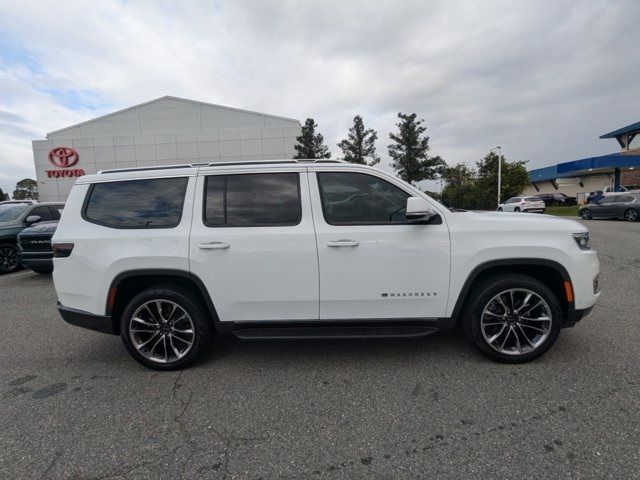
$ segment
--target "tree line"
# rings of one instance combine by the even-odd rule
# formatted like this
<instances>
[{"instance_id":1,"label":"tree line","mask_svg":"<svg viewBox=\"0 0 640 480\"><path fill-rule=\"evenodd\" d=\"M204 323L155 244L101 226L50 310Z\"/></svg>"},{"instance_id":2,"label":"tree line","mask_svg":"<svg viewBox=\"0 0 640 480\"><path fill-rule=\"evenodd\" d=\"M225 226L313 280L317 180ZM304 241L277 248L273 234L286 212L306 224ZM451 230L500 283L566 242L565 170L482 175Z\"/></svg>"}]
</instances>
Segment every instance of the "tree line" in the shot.
<instances>
[{"instance_id":1,"label":"tree line","mask_svg":"<svg viewBox=\"0 0 640 480\"><path fill-rule=\"evenodd\" d=\"M491 151L472 168L463 162L450 166L439 156L430 156L429 136L424 135L427 129L423 119L419 119L415 113L407 114L399 112L395 132L389 132L388 153L392 160L392 167L399 178L414 185L423 180L441 180L444 186L441 192L426 192L451 208L491 210L496 208L498 156ZM379 164L380 158L376 151L375 143L378 139L378 134L373 128L366 128L362 116L356 115L346 137L336 144L342 152L343 159L352 163L373 166ZM318 131L318 125L313 118L308 118L302 128L295 147L296 152L294 159L321 159L332 157L329 148L325 143L323 135ZM503 155L501 172L502 176L501 201L521 194L529 183L525 162L521 161L508 162ZM37 181L30 179L24 179L17 182L13 195L15 200L30 199L38 200ZM0 188L0 201L9 198Z\"/></svg>"},{"instance_id":2,"label":"tree line","mask_svg":"<svg viewBox=\"0 0 640 480\"><path fill-rule=\"evenodd\" d=\"M423 119L418 119L415 113L410 114L398 113L397 131L389 133L389 137L392 142L387 147L396 175L403 180L413 184L425 180L441 180L444 185L441 193L426 192L451 208L468 209L495 209L497 196L498 156L491 151L472 168L463 162L450 167L440 156L429 156L429 137L425 136L426 128ZM363 118L356 114L345 138L336 145L341 149L344 160L353 163L373 166L381 162L374 145L379 136L374 129L365 128ZM316 159L331 158L331 153L313 118L308 118L302 128L301 134L297 139L295 159ZM508 162L502 155L501 180L501 202L513 196L519 195L529 183L525 162L521 161Z\"/></svg>"},{"instance_id":3,"label":"tree line","mask_svg":"<svg viewBox=\"0 0 640 480\"><path fill-rule=\"evenodd\" d=\"M388 153L393 161L392 166L398 177L405 181L413 184L420 181L436 179L447 165L440 156L429 156L429 137L424 135L426 128L423 119L418 119L415 113L410 114L398 113L397 132L390 132L389 137L392 142L388 146ZM379 134L373 129L365 128L363 119L360 115L356 115L345 139L341 140L337 145L341 149L344 160L352 163L372 166L381 162L374 146ZM294 159L317 159L330 158L331 154L322 134L317 131L318 126L313 118L308 118L302 128L301 135L297 137L296 153Z\"/></svg>"}]
</instances>

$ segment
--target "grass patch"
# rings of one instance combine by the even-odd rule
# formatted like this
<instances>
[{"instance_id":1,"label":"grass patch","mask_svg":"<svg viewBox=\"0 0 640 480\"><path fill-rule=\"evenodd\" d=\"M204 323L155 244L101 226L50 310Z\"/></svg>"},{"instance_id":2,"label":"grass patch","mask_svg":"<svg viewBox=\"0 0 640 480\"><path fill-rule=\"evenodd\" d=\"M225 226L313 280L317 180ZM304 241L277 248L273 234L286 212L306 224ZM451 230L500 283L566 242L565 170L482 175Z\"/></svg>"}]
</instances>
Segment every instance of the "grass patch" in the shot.
<instances>
[{"instance_id":1,"label":"grass patch","mask_svg":"<svg viewBox=\"0 0 640 480\"><path fill-rule=\"evenodd\" d=\"M545 211L546 214L558 216L566 216L577 217L578 215L579 206L561 206L547 207Z\"/></svg>"}]
</instances>

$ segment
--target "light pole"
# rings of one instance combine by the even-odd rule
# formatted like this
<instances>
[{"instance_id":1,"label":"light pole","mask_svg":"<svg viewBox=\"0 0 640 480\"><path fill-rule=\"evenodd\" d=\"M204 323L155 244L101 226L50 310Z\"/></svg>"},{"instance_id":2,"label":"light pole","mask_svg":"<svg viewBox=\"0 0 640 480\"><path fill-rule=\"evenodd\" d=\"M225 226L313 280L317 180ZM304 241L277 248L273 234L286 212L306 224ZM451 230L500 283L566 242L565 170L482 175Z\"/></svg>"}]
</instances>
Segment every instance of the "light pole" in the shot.
<instances>
[{"instance_id":1,"label":"light pole","mask_svg":"<svg viewBox=\"0 0 640 480\"><path fill-rule=\"evenodd\" d=\"M495 150L499 151L498 152L498 185L497 202L497 206L499 206L501 202L500 203L501 193L501 156L502 158L501 150L501 146L496 146L489 151L493 152Z\"/></svg>"}]
</instances>

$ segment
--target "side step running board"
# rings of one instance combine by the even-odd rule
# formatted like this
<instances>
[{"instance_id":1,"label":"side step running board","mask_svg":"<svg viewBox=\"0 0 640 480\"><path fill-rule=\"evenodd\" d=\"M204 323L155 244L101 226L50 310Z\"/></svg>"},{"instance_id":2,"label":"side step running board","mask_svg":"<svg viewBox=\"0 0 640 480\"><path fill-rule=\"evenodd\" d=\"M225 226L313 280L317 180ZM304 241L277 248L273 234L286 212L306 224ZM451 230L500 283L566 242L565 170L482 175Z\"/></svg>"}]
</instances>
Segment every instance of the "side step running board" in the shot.
<instances>
[{"instance_id":1,"label":"side step running board","mask_svg":"<svg viewBox=\"0 0 640 480\"><path fill-rule=\"evenodd\" d=\"M321 326L305 327L301 326L291 327L266 327L237 329L232 332L237 338L244 340L266 340L271 339L275 340L290 339L322 339L343 338L347 339L364 338L403 338L422 337L437 332L436 328L418 325L378 326L334 326Z\"/></svg>"}]
</instances>

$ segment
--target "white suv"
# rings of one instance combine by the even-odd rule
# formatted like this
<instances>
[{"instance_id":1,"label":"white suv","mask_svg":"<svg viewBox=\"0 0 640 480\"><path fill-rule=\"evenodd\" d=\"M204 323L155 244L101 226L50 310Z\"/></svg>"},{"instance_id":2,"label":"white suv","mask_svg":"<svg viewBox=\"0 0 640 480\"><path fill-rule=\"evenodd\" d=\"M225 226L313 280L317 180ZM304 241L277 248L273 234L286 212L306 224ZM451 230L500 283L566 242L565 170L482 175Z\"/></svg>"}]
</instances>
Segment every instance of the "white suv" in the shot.
<instances>
[{"instance_id":1,"label":"white suv","mask_svg":"<svg viewBox=\"0 0 640 480\"><path fill-rule=\"evenodd\" d=\"M494 213L452 212L412 186L374 168L335 161L287 161L226 163L106 171L77 179L54 237L54 279L61 316L71 324L120 336L131 355L143 365L162 370L181 368L195 361L213 334L231 334L242 339L417 337L460 325L469 341L489 357L506 362L524 362L542 355L555 341L562 327L571 326L591 310L599 295L597 255L589 246L588 229L575 220Z\"/></svg>"},{"instance_id":2,"label":"white suv","mask_svg":"<svg viewBox=\"0 0 640 480\"><path fill-rule=\"evenodd\" d=\"M545 203L540 197L531 196L529 197L513 197L498 206L498 211L513 212L520 212L541 213L545 213Z\"/></svg>"}]
</instances>

